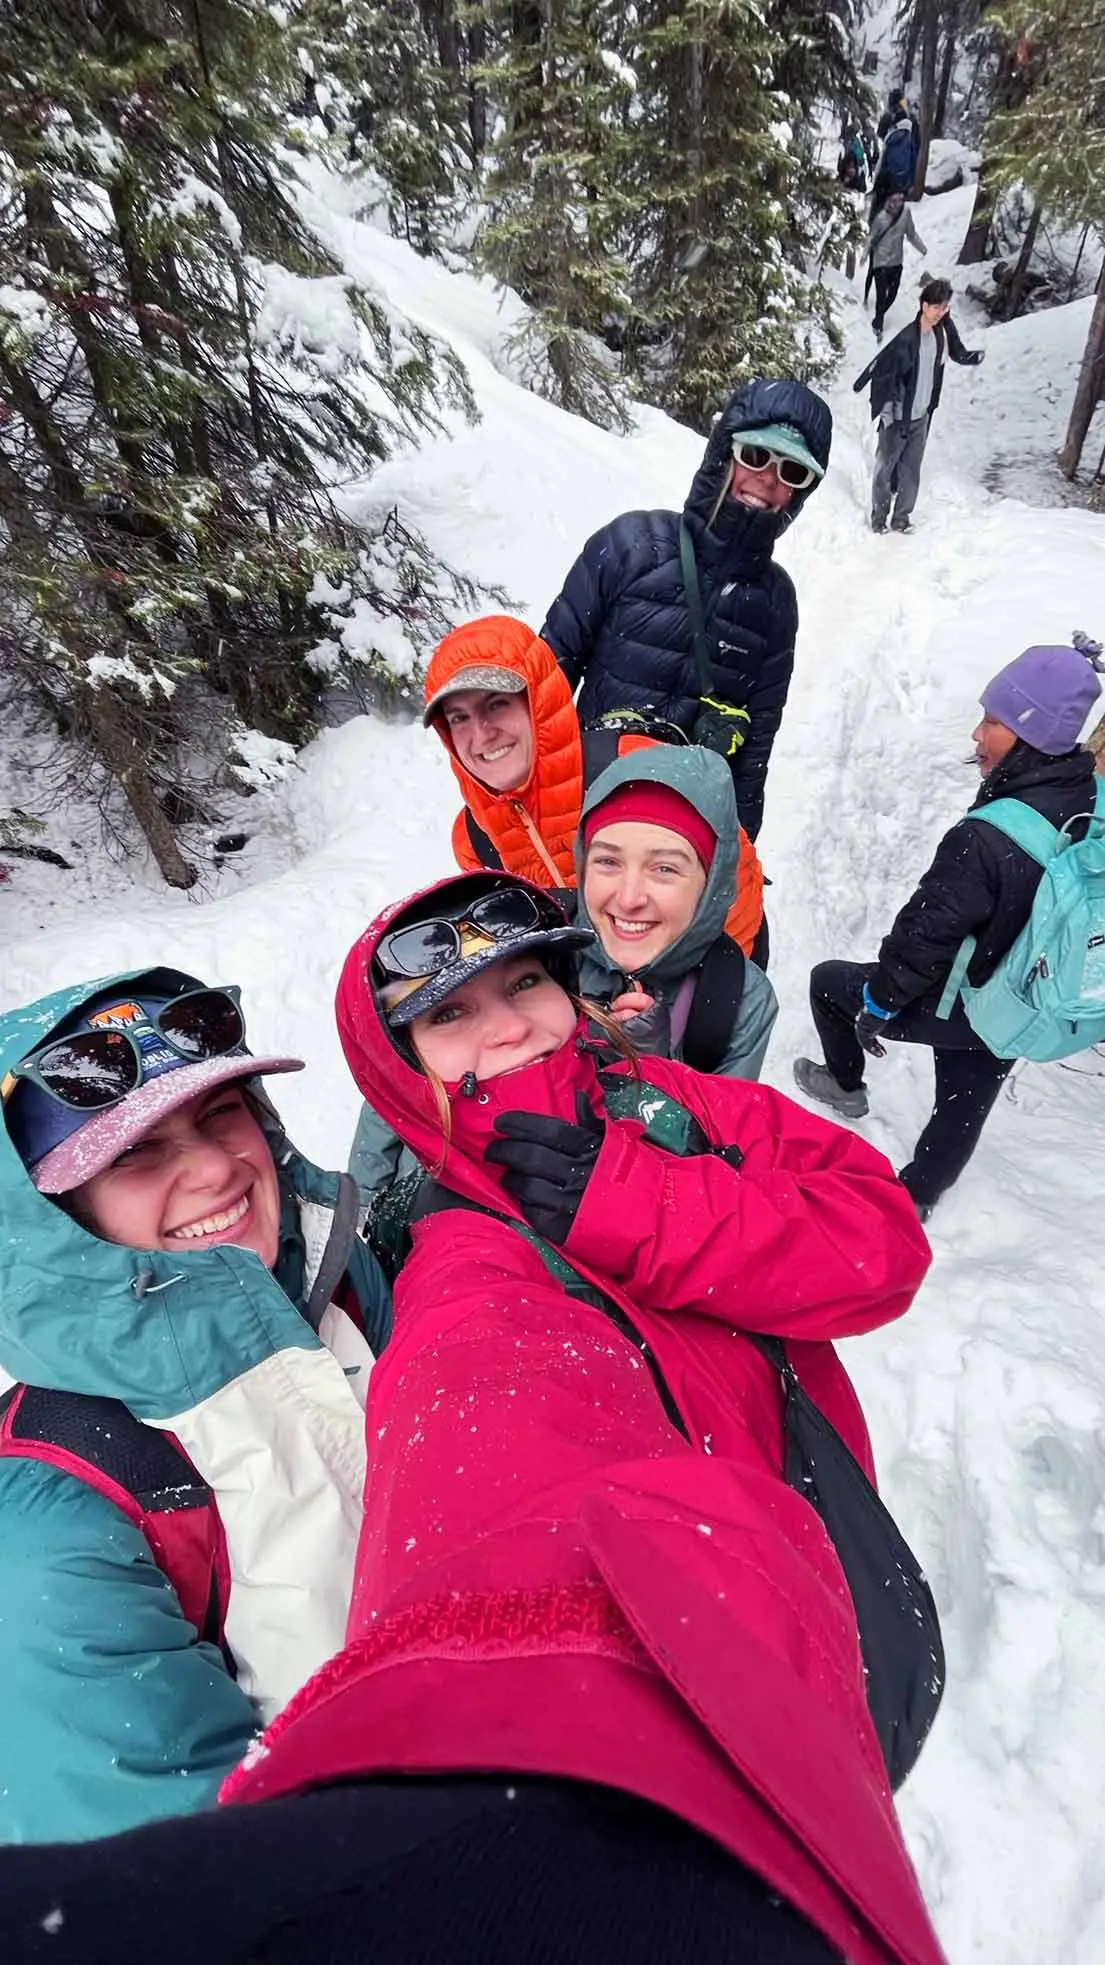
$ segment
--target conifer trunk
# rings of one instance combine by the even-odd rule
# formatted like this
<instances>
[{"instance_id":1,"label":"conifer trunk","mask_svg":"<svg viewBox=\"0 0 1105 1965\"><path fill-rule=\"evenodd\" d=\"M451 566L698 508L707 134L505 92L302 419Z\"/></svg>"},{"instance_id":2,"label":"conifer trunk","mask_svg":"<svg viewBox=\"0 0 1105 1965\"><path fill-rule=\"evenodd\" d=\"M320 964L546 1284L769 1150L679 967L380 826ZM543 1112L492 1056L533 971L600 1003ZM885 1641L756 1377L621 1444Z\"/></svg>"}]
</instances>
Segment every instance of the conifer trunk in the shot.
<instances>
[{"instance_id":1,"label":"conifer trunk","mask_svg":"<svg viewBox=\"0 0 1105 1965\"><path fill-rule=\"evenodd\" d=\"M1073 480L1077 471L1086 437L1097 406L1105 393L1105 262L1097 284L1097 296L1083 357L1070 418L1063 447L1059 455L1059 467L1067 478Z\"/></svg>"}]
</instances>

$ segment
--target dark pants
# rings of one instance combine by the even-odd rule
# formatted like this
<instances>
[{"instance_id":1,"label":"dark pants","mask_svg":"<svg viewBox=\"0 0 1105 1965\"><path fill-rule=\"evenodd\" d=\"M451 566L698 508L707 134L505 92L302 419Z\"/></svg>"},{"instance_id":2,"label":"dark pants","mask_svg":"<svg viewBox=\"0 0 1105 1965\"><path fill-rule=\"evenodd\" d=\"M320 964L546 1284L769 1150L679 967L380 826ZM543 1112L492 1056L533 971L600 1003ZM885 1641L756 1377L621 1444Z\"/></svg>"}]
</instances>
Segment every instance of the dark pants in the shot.
<instances>
[{"instance_id":1,"label":"dark pants","mask_svg":"<svg viewBox=\"0 0 1105 1965\"><path fill-rule=\"evenodd\" d=\"M1014 1061L996 1058L973 1033L959 1004L948 1020L938 1019L932 1009L913 1004L885 1026L886 1040L930 1046L934 1054L935 1096L932 1114L917 1142L911 1160L900 1175L914 1200L928 1207L956 1182L973 1154L984 1125ZM854 1019L861 1008L864 983L875 973L876 965L831 961L814 967L810 987L811 1009L828 1068L844 1089L853 1090L863 1082L866 1057L854 1032Z\"/></svg>"},{"instance_id":2,"label":"dark pants","mask_svg":"<svg viewBox=\"0 0 1105 1965\"><path fill-rule=\"evenodd\" d=\"M907 422L880 424L872 493L872 522L877 525L885 524L893 498L894 508L891 525L903 522L913 511L919 489L921 468L929 427L929 416Z\"/></svg>"},{"instance_id":3,"label":"dark pants","mask_svg":"<svg viewBox=\"0 0 1105 1965\"><path fill-rule=\"evenodd\" d=\"M897 296L900 287L903 271L902 264L894 266L875 267L873 275L875 291L875 307L873 319L873 326L876 333L881 332L885 321L885 317Z\"/></svg>"},{"instance_id":4,"label":"dark pants","mask_svg":"<svg viewBox=\"0 0 1105 1965\"><path fill-rule=\"evenodd\" d=\"M0 1849L0 1956L7 1965L216 1965L590 1965L842 1965L836 1950L726 1850L662 1810L613 1791L572 1783L501 1776L437 1781L386 1781L330 1787L297 1797L170 1820L99 1843Z\"/></svg>"}]
</instances>

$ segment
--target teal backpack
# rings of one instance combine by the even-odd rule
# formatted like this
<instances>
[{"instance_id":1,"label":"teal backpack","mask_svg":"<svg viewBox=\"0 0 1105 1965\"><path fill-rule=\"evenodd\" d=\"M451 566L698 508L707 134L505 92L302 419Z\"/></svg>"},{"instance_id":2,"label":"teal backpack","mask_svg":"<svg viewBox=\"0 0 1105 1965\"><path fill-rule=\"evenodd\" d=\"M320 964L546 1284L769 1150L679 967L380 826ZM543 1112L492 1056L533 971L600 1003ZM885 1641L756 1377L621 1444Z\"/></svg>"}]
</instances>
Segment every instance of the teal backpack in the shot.
<instances>
[{"instance_id":1,"label":"teal backpack","mask_svg":"<svg viewBox=\"0 0 1105 1965\"><path fill-rule=\"evenodd\" d=\"M936 1013L946 1019L960 996L971 1028L997 1057L1047 1062L1064 1058L1105 1040L1105 779L1099 778L1085 838L1072 842L1067 824L1060 830L1018 799L1001 799L966 816L998 828L1044 868L1027 924L989 979L977 988L965 980L977 939L968 935L959 947Z\"/></svg>"}]
</instances>

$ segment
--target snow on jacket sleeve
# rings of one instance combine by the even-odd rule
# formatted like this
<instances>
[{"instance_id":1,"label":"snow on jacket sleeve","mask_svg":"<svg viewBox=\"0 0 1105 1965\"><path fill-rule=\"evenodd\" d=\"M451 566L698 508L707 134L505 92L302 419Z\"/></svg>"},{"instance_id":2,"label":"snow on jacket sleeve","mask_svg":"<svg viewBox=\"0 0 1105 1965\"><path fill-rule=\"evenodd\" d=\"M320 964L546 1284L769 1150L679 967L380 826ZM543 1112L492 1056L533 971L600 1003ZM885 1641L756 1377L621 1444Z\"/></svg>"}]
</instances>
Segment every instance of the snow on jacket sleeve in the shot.
<instances>
[{"instance_id":1,"label":"snow on jacket sleeve","mask_svg":"<svg viewBox=\"0 0 1105 1965\"><path fill-rule=\"evenodd\" d=\"M778 1014L778 1001L771 980L750 960L746 963L744 985L739 1012L731 1033L726 1051L716 1069L717 1075L751 1082L759 1079L770 1039Z\"/></svg>"},{"instance_id":2,"label":"snow on jacket sleeve","mask_svg":"<svg viewBox=\"0 0 1105 1965\"><path fill-rule=\"evenodd\" d=\"M616 564L611 526L606 526L589 539L568 574L561 592L551 606L539 637L551 647L574 693L583 677L610 600L606 579L609 567Z\"/></svg>"},{"instance_id":3,"label":"snow on jacket sleeve","mask_svg":"<svg viewBox=\"0 0 1105 1965\"><path fill-rule=\"evenodd\" d=\"M771 600L772 642L759 667L755 683L744 704L750 719L748 734L736 760L733 779L741 825L754 842L762 825L767 772L772 748L780 724L792 677L799 614L793 585L783 569L774 567L775 588Z\"/></svg>"},{"instance_id":4,"label":"snow on jacket sleeve","mask_svg":"<svg viewBox=\"0 0 1105 1965\"><path fill-rule=\"evenodd\" d=\"M777 1092L667 1064L654 1080L665 1088L677 1073L677 1096L698 1118L715 1144L736 1144L744 1155L739 1170L717 1156L678 1157L647 1144L635 1125L611 1123L563 1253L619 1283L640 1306L659 1311L692 1310L771 1335L830 1339L862 1333L905 1313L932 1258L912 1203L885 1157L852 1133L802 1110Z\"/></svg>"},{"instance_id":5,"label":"snow on jacket sleeve","mask_svg":"<svg viewBox=\"0 0 1105 1965\"><path fill-rule=\"evenodd\" d=\"M1000 893L1000 871L984 826L965 821L950 829L938 846L933 862L896 918L879 951L878 967L869 980L870 995L882 1008L899 1011L918 998L942 989L963 939L983 927L993 915Z\"/></svg>"},{"instance_id":6,"label":"snow on jacket sleeve","mask_svg":"<svg viewBox=\"0 0 1105 1965\"><path fill-rule=\"evenodd\" d=\"M0 1507L5 1525L0 1566L0 1679L5 1719L0 1732L0 1842L76 1841L112 1834L164 1817L197 1811L213 1804L221 1781L241 1756L258 1726L252 1703L230 1677L217 1650L199 1642L140 1530L107 1499L72 1476L30 1459L0 1462Z\"/></svg>"}]
</instances>

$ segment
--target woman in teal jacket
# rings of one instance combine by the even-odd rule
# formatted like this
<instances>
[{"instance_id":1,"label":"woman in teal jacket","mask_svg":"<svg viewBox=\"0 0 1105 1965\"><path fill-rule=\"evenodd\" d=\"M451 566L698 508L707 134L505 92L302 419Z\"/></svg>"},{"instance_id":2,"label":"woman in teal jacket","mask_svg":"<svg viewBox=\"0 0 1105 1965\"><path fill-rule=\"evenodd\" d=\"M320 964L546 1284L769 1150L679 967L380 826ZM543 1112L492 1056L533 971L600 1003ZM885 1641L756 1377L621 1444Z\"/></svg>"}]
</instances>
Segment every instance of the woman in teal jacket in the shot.
<instances>
[{"instance_id":1,"label":"woman in teal jacket","mask_svg":"<svg viewBox=\"0 0 1105 1965\"><path fill-rule=\"evenodd\" d=\"M0 1021L0 1521L0 1671L5 1717L0 1733L0 1840L81 1840L208 1805L254 1732L343 1641L365 1472L363 1406L370 1366L390 1331L390 1300L380 1269L360 1238L357 1194L349 1177L322 1173L294 1151L260 1085L260 1074L301 1069L297 1060L251 1056L235 990L212 989L177 971L159 969L59 992Z\"/></svg>"},{"instance_id":2,"label":"woman in teal jacket","mask_svg":"<svg viewBox=\"0 0 1105 1965\"><path fill-rule=\"evenodd\" d=\"M580 994L612 1011L637 1047L728 1077L758 1080L779 1006L768 976L725 935L726 918L735 897L738 859L737 807L728 765L715 753L697 746L654 745L618 758L598 777L585 799L575 848L577 893L565 897L579 925L593 930L596 938L580 956Z\"/></svg>"}]
</instances>

